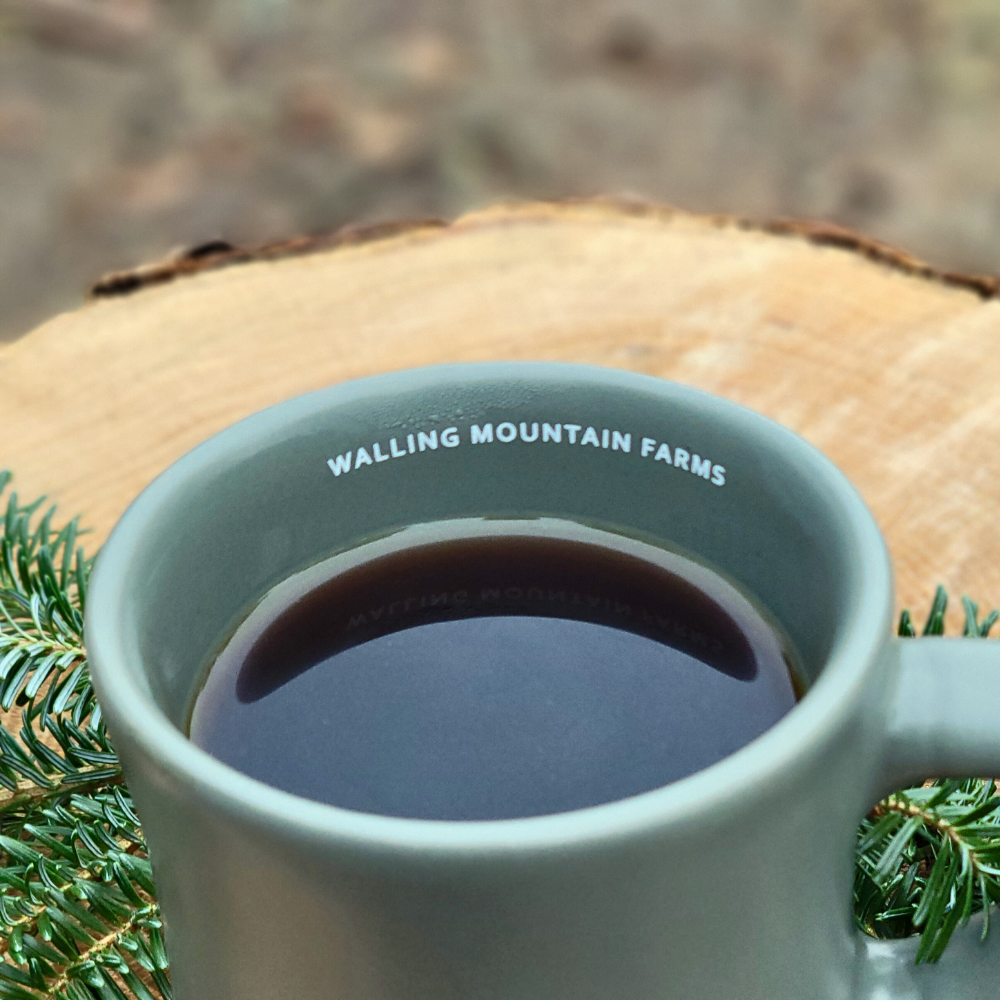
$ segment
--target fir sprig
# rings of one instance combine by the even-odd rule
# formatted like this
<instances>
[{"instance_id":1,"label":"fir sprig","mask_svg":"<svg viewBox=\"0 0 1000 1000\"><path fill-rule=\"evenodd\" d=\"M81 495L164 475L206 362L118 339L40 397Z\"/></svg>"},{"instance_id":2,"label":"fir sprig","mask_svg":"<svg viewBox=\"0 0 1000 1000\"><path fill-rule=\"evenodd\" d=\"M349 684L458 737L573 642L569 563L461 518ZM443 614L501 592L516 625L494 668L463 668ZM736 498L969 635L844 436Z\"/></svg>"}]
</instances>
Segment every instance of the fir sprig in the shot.
<instances>
[{"instance_id":1,"label":"fir sprig","mask_svg":"<svg viewBox=\"0 0 1000 1000\"><path fill-rule=\"evenodd\" d=\"M967 923L972 914L985 910L982 937L989 931L990 905L1000 901L1000 799L994 779L928 780L922 786L899 791L880 802L862 822L858 832L854 893L856 922L867 933L878 938L897 938L920 934L917 962L937 962L957 928ZM963 597L964 636L986 638L1000 615L995 609L983 621L979 621L979 606ZM948 597L943 587L937 587L922 635L944 635ZM903 637L917 636L909 611L902 611L898 632Z\"/></svg>"},{"instance_id":2,"label":"fir sprig","mask_svg":"<svg viewBox=\"0 0 1000 1000\"><path fill-rule=\"evenodd\" d=\"M43 510L44 497L24 506L10 493L0 529L0 709L5 712L0 741L0 1000L169 1000L170 990L160 917L145 842L90 683L82 637L87 585L93 562L77 544L80 533L76 519L56 530L53 526L54 506ZM9 484L10 474L0 471L0 495Z\"/></svg>"},{"instance_id":3,"label":"fir sprig","mask_svg":"<svg viewBox=\"0 0 1000 1000\"><path fill-rule=\"evenodd\" d=\"M77 543L81 533L76 519L55 530L53 506L43 510L44 498L22 506L11 493L0 526L0 709L5 713L0 728L0 1000L170 1000L167 958L146 845L90 682L82 636L87 585L93 562ZM1000 796L992 779L930 782L889 795L871 811L858 830L854 898L857 925L871 936L893 938L921 934L917 961L937 961L955 930L974 913L1000 901ZM965 635L986 637L1000 616L995 610L980 622L978 605L964 597ZM938 587L922 635L943 635L948 595ZM917 636L909 611L901 613L899 635ZM0 496L9 484L10 474L0 470Z\"/></svg>"}]
</instances>

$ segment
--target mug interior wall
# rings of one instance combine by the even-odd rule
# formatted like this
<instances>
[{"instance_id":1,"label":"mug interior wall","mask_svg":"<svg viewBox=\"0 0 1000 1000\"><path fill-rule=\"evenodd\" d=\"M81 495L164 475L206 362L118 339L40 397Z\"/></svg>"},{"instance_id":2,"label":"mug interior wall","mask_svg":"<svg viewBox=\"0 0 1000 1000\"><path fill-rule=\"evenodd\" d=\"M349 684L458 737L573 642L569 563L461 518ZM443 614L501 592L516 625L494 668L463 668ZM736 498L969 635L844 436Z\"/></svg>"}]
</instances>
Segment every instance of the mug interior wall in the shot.
<instances>
[{"instance_id":1,"label":"mug interior wall","mask_svg":"<svg viewBox=\"0 0 1000 1000\"><path fill-rule=\"evenodd\" d=\"M127 617L136 666L162 710L183 728L191 696L213 654L258 599L285 576L352 544L412 523L454 517L546 515L616 527L698 556L742 584L781 622L802 655L807 676L814 678L828 657L856 581L846 526L818 471L824 461L788 433L751 413L668 383L655 391L582 377L557 381L525 378L505 383L443 378L388 393L376 383L349 394L327 390L251 418L198 449L166 475L174 480L131 562ZM351 452L351 468L335 476L327 461ZM473 443L473 426L485 435L488 424L494 440ZM356 466L360 447L371 461Z\"/></svg>"}]
</instances>

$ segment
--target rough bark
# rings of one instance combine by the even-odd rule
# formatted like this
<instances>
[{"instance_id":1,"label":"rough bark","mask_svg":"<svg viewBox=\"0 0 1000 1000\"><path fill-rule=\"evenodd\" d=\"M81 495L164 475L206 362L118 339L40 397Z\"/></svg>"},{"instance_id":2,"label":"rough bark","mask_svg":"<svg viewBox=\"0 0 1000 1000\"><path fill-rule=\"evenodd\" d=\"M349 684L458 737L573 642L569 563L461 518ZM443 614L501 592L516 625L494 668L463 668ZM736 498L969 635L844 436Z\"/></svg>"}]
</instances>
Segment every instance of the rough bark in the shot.
<instances>
[{"instance_id":1,"label":"rough bark","mask_svg":"<svg viewBox=\"0 0 1000 1000\"><path fill-rule=\"evenodd\" d=\"M218 244L97 284L92 301L0 349L0 420L5 432L0 464L13 468L23 495L46 491L68 512L83 511L98 544L132 497L169 463L210 434L257 409L317 387L375 372L443 361L522 358L567 360L634 369L694 385L753 407L796 430L828 454L852 479L875 513L895 559L901 605L924 608L937 582L988 604L1000 601L1000 539L995 527L1000 486L1000 307L997 278L942 274L902 253L834 227L786 222L759 225L630 203L596 201L502 206L445 225L430 221L295 240L254 251Z\"/></svg>"}]
</instances>

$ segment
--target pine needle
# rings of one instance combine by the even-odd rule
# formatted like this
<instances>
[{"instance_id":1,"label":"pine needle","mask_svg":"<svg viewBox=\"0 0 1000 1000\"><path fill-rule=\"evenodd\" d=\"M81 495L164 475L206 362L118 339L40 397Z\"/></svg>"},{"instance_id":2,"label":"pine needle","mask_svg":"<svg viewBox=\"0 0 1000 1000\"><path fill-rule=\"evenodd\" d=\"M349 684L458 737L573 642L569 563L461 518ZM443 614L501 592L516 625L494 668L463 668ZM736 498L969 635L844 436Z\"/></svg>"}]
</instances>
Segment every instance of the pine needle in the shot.
<instances>
[{"instance_id":1,"label":"pine needle","mask_svg":"<svg viewBox=\"0 0 1000 1000\"><path fill-rule=\"evenodd\" d=\"M82 640L84 595L93 562L76 543L82 533L76 520L54 528L55 507L44 507L44 497L24 505L10 492L0 522L0 707L4 712L0 738L0 1000L108 1000L170 1000L170 990L160 916L145 841L94 696ZM4 493L12 477L0 470L0 494Z\"/></svg>"},{"instance_id":2,"label":"pine needle","mask_svg":"<svg viewBox=\"0 0 1000 1000\"><path fill-rule=\"evenodd\" d=\"M983 937L989 932L989 905L1000 901L1000 799L994 779L936 780L895 793L878 804L860 825L857 838L854 900L856 924L866 933L876 938L900 938L920 934L917 962L935 962L940 958L956 929L966 924L973 914L987 909ZM996 609L980 622L978 604L963 597L964 636L986 638L1000 616ZM948 594L938 586L922 634L943 635ZM913 638L917 633L908 610L901 613L898 635Z\"/></svg>"}]
</instances>

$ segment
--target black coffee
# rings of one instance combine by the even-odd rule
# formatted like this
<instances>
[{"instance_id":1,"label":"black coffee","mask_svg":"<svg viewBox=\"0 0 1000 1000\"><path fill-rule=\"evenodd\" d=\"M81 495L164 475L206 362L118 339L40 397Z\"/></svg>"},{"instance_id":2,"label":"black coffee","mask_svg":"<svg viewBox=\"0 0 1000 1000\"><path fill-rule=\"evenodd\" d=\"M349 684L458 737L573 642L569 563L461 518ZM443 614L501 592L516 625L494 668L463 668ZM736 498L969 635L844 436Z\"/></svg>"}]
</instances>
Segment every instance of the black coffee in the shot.
<instances>
[{"instance_id":1,"label":"black coffee","mask_svg":"<svg viewBox=\"0 0 1000 1000\"><path fill-rule=\"evenodd\" d=\"M243 624L212 667L194 706L190 732L194 742L237 769L281 789L356 811L425 819L486 820L556 813L613 801L653 789L709 766L761 734L792 708L797 697L786 644L745 595L707 568L659 548L564 521L454 522L423 526L328 561L277 586Z\"/></svg>"}]
</instances>

